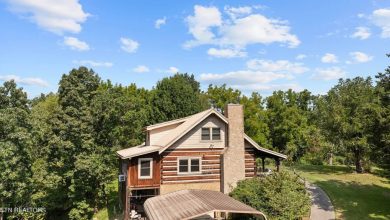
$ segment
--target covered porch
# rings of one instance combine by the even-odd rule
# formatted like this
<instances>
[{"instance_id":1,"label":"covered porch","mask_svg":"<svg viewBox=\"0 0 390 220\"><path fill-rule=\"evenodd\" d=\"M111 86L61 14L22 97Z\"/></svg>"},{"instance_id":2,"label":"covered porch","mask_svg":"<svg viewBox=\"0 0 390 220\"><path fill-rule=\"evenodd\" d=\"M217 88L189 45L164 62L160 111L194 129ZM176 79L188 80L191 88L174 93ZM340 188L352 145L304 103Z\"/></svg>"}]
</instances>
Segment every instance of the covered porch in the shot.
<instances>
[{"instance_id":1,"label":"covered porch","mask_svg":"<svg viewBox=\"0 0 390 220\"><path fill-rule=\"evenodd\" d=\"M274 171L278 172L280 171L280 167L283 160L287 159L287 156L283 154L274 151L261 147L254 141L249 137L245 135L245 152L246 176L249 177L256 176L260 176L269 172L266 168L266 159L270 159L274 161L275 167ZM251 170L253 166L253 171Z\"/></svg>"}]
</instances>

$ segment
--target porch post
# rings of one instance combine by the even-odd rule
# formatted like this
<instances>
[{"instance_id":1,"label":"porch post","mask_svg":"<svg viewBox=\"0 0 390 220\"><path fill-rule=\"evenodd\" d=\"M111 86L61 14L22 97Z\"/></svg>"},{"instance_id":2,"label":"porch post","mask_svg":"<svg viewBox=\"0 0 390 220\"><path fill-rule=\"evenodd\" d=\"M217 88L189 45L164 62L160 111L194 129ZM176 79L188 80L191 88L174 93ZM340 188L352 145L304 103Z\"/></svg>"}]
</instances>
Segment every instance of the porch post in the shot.
<instances>
[{"instance_id":1,"label":"porch post","mask_svg":"<svg viewBox=\"0 0 390 220\"><path fill-rule=\"evenodd\" d=\"M265 158L264 157L260 158L262 159L262 172L265 172Z\"/></svg>"}]
</instances>

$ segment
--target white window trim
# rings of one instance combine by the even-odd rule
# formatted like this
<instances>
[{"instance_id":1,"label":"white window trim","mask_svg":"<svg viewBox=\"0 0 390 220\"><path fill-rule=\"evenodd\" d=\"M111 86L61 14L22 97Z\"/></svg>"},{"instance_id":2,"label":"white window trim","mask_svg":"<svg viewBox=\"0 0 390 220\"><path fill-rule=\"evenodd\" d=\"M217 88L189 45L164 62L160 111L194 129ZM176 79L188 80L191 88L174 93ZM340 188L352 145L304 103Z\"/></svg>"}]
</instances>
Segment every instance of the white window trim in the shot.
<instances>
[{"instance_id":1,"label":"white window trim","mask_svg":"<svg viewBox=\"0 0 390 220\"><path fill-rule=\"evenodd\" d=\"M153 158L139 158L138 161L138 178L141 179L152 179L153 173ZM149 161L150 163L150 175L148 176L141 176L141 162L144 161Z\"/></svg>"},{"instance_id":2,"label":"white window trim","mask_svg":"<svg viewBox=\"0 0 390 220\"><path fill-rule=\"evenodd\" d=\"M177 160L177 171L178 175L187 175L198 174L202 174L202 158L200 157L178 157ZM199 171L193 172L191 172L191 159L198 159L199 161ZM188 162L188 172L180 172L179 167L180 169L180 160L187 160Z\"/></svg>"},{"instance_id":3,"label":"white window trim","mask_svg":"<svg viewBox=\"0 0 390 220\"><path fill-rule=\"evenodd\" d=\"M201 134L200 135L200 141L203 142L221 142L222 140L222 129L219 127L202 127L200 130ZM202 137L202 129L204 128L208 128L209 130L210 139L206 140L203 140ZM213 139L213 128L219 128L220 132L220 139L214 140Z\"/></svg>"}]
</instances>

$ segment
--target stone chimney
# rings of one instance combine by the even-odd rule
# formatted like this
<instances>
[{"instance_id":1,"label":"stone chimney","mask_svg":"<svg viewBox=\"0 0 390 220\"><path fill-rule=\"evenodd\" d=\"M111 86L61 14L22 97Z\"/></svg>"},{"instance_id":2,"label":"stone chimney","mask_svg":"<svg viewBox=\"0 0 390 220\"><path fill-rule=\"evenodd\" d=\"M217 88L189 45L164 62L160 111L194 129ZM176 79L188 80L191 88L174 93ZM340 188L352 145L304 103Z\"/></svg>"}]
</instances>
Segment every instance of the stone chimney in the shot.
<instances>
[{"instance_id":1,"label":"stone chimney","mask_svg":"<svg viewBox=\"0 0 390 220\"><path fill-rule=\"evenodd\" d=\"M225 108L224 114L228 119L227 140L226 148L223 154L222 159L222 166L221 191L226 194L230 192L237 184L238 181L245 179L245 156L244 133L244 125L243 106L238 104L228 104Z\"/></svg>"}]
</instances>

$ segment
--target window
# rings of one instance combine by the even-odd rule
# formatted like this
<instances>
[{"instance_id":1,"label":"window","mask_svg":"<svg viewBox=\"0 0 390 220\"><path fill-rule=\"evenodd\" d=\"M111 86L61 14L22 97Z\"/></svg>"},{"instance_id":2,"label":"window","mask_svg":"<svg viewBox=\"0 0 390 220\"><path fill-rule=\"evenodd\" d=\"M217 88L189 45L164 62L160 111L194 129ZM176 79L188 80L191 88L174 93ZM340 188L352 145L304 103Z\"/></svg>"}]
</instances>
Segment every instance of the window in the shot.
<instances>
[{"instance_id":1,"label":"window","mask_svg":"<svg viewBox=\"0 0 390 220\"><path fill-rule=\"evenodd\" d=\"M179 158L178 161L178 173L181 174L189 174L200 173L201 171L200 165L201 163L201 159L199 158Z\"/></svg>"},{"instance_id":2,"label":"window","mask_svg":"<svg viewBox=\"0 0 390 220\"><path fill-rule=\"evenodd\" d=\"M216 127L212 128L202 128L201 131L201 140L217 140L215 141L221 140L221 135L220 128Z\"/></svg>"},{"instance_id":3,"label":"window","mask_svg":"<svg viewBox=\"0 0 390 220\"><path fill-rule=\"evenodd\" d=\"M220 132L220 128L212 128L212 140L220 140L221 138Z\"/></svg>"},{"instance_id":4,"label":"window","mask_svg":"<svg viewBox=\"0 0 390 220\"><path fill-rule=\"evenodd\" d=\"M138 161L138 175L139 179L148 179L152 178L152 171L153 159L151 158L139 158Z\"/></svg>"},{"instance_id":5,"label":"window","mask_svg":"<svg viewBox=\"0 0 390 220\"><path fill-rule=\"evenodd\" d=\"M210 140L210 128L202 128L201 140Z\"/></svg>"}]
</instances>

